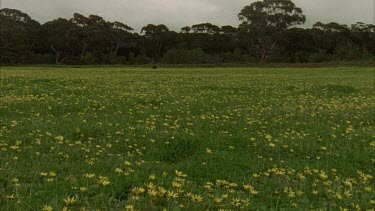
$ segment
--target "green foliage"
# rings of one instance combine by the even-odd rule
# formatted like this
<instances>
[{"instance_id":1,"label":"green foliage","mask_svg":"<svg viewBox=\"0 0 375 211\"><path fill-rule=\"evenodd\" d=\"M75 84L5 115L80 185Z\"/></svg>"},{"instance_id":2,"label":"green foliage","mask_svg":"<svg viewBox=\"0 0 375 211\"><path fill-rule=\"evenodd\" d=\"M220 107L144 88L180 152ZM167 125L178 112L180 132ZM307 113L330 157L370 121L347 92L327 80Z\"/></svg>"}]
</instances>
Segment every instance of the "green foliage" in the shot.
<instances>
[{"instance_id":1,"label":"green foliage","mask_svg":"<svg viewBox=\"0 0 375 211\"><path fill-rule=\"evenodd\" d=\"M244 7L238 15L242 23L237 28L229 25L220 26L210 23L201 23L183 27L180 33L171 30L164 24L148 24L142 28L140 34L134 32L132 27L117 21L112 22L96 15L87 16L77 13L70 19L59 18L40 24L28 15L18 10L6 8L0 10L1 32L0 46L1 50L0 59L0 64L50 64L53 54L55 64L69 65L102 64L149 64L154 63L177 64L219 64L223 63L238 64L249 64L261 62L286 63L326 62L335 61L357 61L370 60L375 56L374 25L360 22L353 24L349 27L335 22L327 23L316 22L311 29L293 28L305 22L303 11L290 0L264 0L254 2Z\"/></svg>"},{"instance_id":2,"label":"green foliage","mask_svg":"<svg viewBox=\"0 0 375 211\"><path fill-rule=\"evenodd\" d=\"M129 64L136 65L149 64L151 63L151 59L145 55L142 54L138 55L133 54L135 53L130 53L128 59Z\"/></svg>"},{"instance_id":3,"label":"green foliage","mask_svg":"<svg viewBox=\"0 0 375 211\"><path fill-rule=\"evenodd\" d=\"M87 52L84 56L82 60L82 63L88 65L90 65L95 64L95 60L94 56L92 52Z\"/></svg>"},{"instance_id":4,"label":"green foliage","mask_svg":"<svg viewBox=\"0 0 375 211\"><path fill-rule=\"evenodd\" d=\"M340 208L374 210L374 132L375 118L368 118L374 115L374 72L373 67L325 68L161 68L157 71L136 67L77 67L68 68L28 67L3 67L0 111L1 115L0 140L0 210L48 210L45 206L51 206L55 210L61 210L65 207L71 210L121 210L133 208L137 210L217 210L221 209L244 210L292 210L298 208L304 210L333 209Z\"/></svg>"},{"instance_id":5,"label":"green foliage","mask_svg":"<svg viewBox=\"0 0 375 211\"><path fill-rule=\"evenodd\" d=\"M352 44L344 44L337 47L336 52L337 57L341 60L349 60L347 61L354 60L358 60L362 58L364 53L360 47Z\"/></svg>"},{"instance_id":6,"label":"green foliage","mask_svg":"<svg viewBox=\"0 0 375 211\"><path fill-rule=\"evenodd\" d=\"M31 59L31 63L36 64L54 64L55 62L55 56L51 54L34 54Z\"/></svg>"},{"instance_id":7,"label":"green foliage","mask_svg":"<svg viewBox=\"0 0 375 211\"><path fill-rule=\"evenodd\" d=\"M239 27L241 32L249 35L252 39L251 43L258 51L260 62L266 62L271 54L275 46L280 40L287 29L291 27L305 23L306 18L302 11L302 9L298 7L290 0L264 0L254 2L249 5L244 7L238 15L239 18L242 22Z\"/></svg>"},{"instance_id":8,"label":"green foliage","mask_svg":"<svg viewBox=\"0 0 375 211\"><path fill-rule=\"evenodd\" d=\"M8 63L12 64L19 63L29 63L32 56L33 44L35 42L37 31L39 27L39 23L32 19L26 14L18 10L12 9L4 8L0 10L0 20L1 24L0 31L1 36L0 43L1 52L0 59L0 64Z\"/></svg>"},{"instance_id":9,"label":"green foliage","mask_svg":"<svg viewBox=\"0 0 375 211\"><path fill-rule=\"evenodd\" d=\"M170 49L163 57L162 62L168 64L200 64L215 63L219 62L219 59L215 57L205 53L202 49L198 48L199 49L188 50Z\"/></svg>"},{"instance_id":10,"label":"green foliage","mask_svg":"<svg viewBox=\"0 0 375 211\"><path fill-rule=\"evenodd\" d=\"M287 29L292 26L297 25L303 24L306 20L306 18L301 9L301 8L295 6L295 4L290 0L263 0L261 1L257 1L249 5L244 7L238 15L240 20L243 21L242 25L249 25L253 29L258 30L255 32L261 33L263 32L263 36L267 34L264 33L269 33L273 31L279 32Z\"/></svg>"},{"instance_id":11,"label":"green foliage","mask_svg":"<svg viewBox=\"0 0 375 211\"><path fill-rule=\"evenodd\" d=\"M313 53L309 56L309 60L310 62L319 63L324 62L328 62L332 60L332 56L328 54L327 54L326 50L322 50L320 48L317 52Z\"/></svg>"},{"instance_id":12,"label":"green foliage","mask_svg":"<svg viewBox=\"0 0 375 211\"><path fill-rule=\"evenodd\" d=\"M234 51L235 52L229 52L224 54L224 62L230 62L228 63L235 62L243 62L244 60L244 56L242 54L241 49L236 48Z\"/></svg>"},{"instance_id":13,"label":"green foliage","mask_svg":"<svg viewBox=\"0 0 375 211\"><path fill-rule=\"evenodd\" d=\"M156 160L159 160L170 163L176 163L182 161L187 158L194 155L197 151L201 151L199 145L200 147L202 141L193 138L181 137L177 137L179 138L175 138L172 140L166 141L166 143L160 143L160 145L154 149L155 156Z\"/></svg>"},{"instance_id":14,"label":"green foliage","mask_svg":"<svg viewBox=\"0 0 375 211\"><path fill-rule=\"evenodd\" d=\"M358 91L355 87L346 85L338 85L330 84L322 87L324 91L336 93L341 94L350 94L354 93Z\"/></svg>"}]
</instances>

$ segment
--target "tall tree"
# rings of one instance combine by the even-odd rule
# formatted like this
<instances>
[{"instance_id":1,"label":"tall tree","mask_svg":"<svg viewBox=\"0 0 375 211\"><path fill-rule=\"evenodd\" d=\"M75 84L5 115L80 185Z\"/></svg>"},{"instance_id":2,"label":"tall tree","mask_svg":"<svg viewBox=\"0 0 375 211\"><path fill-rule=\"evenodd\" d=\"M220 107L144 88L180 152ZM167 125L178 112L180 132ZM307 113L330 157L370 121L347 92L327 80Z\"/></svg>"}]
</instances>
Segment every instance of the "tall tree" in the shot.
<instances>
[{"instance_id":1,"label":"tall tree","mask_svg":"<svg viewBox=\"0 0 375 211\"><path fill-rule=\"evenodd\" d=\"M146 42L147 47L150 51L149 56L151 56L153 60L153 62L155 62L159 61L163 51L165 47L165 43L167 40L167 35L169 31L168 27L162 24L160 25L149 24L146 26L142 27L141 32L142 33L144 33L144 37L146 38L148 42Z\"/></svg>"},{"instance_id":2,"label":"tall tree","mask_svg":"<svg viewBox=\"0 0 375 211\"><path fill-rule=\"evenodd\" d=\"M89 52L92 54L96 62L102 63L106 63L111 62L117 56L118 50L122 47L129 47L134 45L134 41L131 41L132 37L131 34L132 28L127 25L117 21L113 22L109 22L105 20L100 16L92 15L86 17L80 14L76 13L70 21L75 25L75 29L70 33L72 38L74 38L77 45L79 51L75 53L79 59L79 63L82 63L85 55Z\"/></svg>"},{"instance_id":3,"label":"tall tree","mask_svg":"<svg viewBox=\"0 0 375 211\"><path fill-rule=\"evenodd\" d=\"M262 1L258 1L244 7L239 14L239 18L242 22L240 26L242 32L249 34L252 38L252 45L257 48L261 63L262 62L266 62L270 54L281 36L281 34L289 28L304 23L306 19L302 12L301 8L295 6L295 4L290 0L264 0Z\"/></svg>"},{"instance_id":4,"label":"tall tree","mask_svg":"<svg viewBox=\"0 0 375 211\"><path fill-rule=\"evenodd\" d=\"M233 36L236 34L237 30L235 27L228 25L224 26L222 26L220 30L221 33L226 35Z\"/></svg>"},{"instance_id":5,"label":"tall tree","mask_svg":"<svg viewBox=\"0 0 375 211\"><path fill-rule=\"evenodd\" d=\"M362 22L357 22L356 24L352 24L351 29L353 42L360 46L364 54L365 53L375 53L375 25L373 24L366 24Z\"/></svg>"},{"instance_id":6,"label":"tall tree","mask_svg":"<svg viewBox=\"0 0 375 211\"><path fill-rule=\"evenodd\" d=\"M77 47L72 43L72 37L70 36L70 32L75 29L75 25L67 19L60 18L55 20L47 22L42 25L41 33L43 36L39 38L44 39L41 42L43 47L50 50L51 53L55 55L55 64L61 64L67 59L73 57L73 55L70 50Z\"/></svg>"},{"instance_id":7,"label":"tall tree","mask_svg":"<svg viewBox=\"0 0 375 211\"><path fill-rule=\"evenodd\" d=\"M183 27L181 29L182 34L183 33L190 33L191 29L191 27L187 26Z\"/></svg>"},{"instance_id":8,"label":"tall tree","mask_svg":"<svg viewBox=\"0 0 375 211\"><path fill-rule=\"evenodd\" d=\"M131 36L131 32L134 29L125 24L115 21L117 22L110 23L111 30L110 32L111 42L110 55L112 56L116 56L118 51L121 47L126 48L127 48L131 47L135 45L135 42L130 40L134 37Z\"/></svg>"},{"instance_id":9,"label":"tall tree","mask_svg":"<svg viewBox=\"0 0 375 211\"><path fill-rule=\"evenodd\" d=\"M195 33L200 33L215 34L220 32L220 27L217 26L210 23L203 23L199 24L196 24L191 27L191 28L194 32Z\"/></svg>"},{"instance_id":10,"label":"tall tree","mask_svg":"<svg viewBox=\"0 0 375 211\"><path fill-rule=\"evenodd\" d=\"M335 54L337 49L341 46L345 46L350 44L351 40L350 39L350 29L345 25L340 24L335 22L333 22L326 24L319 22L318 22L314 24L312 30L311 28L311 33L312 33L316 41L317 45L318 48L323 49L326 53L331 55Z\"/></svg>"},{"instance_id":11,"label":"tall tree","mask_svg":"<svg viewBox=\"0 0 375 211\"><path fill-rule=\"evenodd\" d=\"M40 28L40 24L34 20L28 15L18 10L6 8L0 10L0 18L1 24L0 31L1 35L0 38L1 60L2 63L11 63L24 62L30 59L32 51L34 48L37 40L37 36Z\"/></svg>"},{"instance_id":12,"label":"tall tree","mask_svg":"<svg viewBox=\"0 0 375 211\"><path fill-rule=\"evenodd\" d=\"M287 54L289 58L292 63L298 62L303 63L308 62L309 58L310 55L316 51L315 46L316 48L316 44L314 39L313 38L312 34L310 34L307 30L300 28L292 28L287 30L284 34L283 44L284 48L282 52L284 53L282 54Z\"/></svg>"},{"instance_id":13,"label":"tall tree","mask_svg":"<svg viewBox=\"0 0 375 211\"><path fill-rule=\"evenodd\" d=\"M94 56L98 62L105 62L106 58L110 54L111 50L111 30L112 28L110 23L106 21L101 17L96 15L91 15L87 17L80 14L76 13L70 21L76 25L76 29L71 32L71 36L75 39L79 52L76 53L80 63L81 63L86 53L90 51Z\"/></svg>"}]
</instances>

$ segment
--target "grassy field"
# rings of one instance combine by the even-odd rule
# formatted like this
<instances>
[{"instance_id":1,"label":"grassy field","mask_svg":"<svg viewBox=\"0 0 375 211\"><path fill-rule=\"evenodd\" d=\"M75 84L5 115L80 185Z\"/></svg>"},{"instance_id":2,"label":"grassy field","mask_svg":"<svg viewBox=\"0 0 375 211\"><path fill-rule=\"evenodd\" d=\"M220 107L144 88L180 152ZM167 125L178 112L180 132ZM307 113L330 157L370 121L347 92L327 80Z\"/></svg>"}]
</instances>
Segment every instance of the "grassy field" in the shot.
<instances>
[{"instance_id":1,"label":"grassy field","mask_svg":"<svg viewBox=\"0 0 375 211\"><path fill-rule=\"evenodd\" d=\"M88 68L5 67L1 68L0 110L1 114L0 147L0 210L164 210L289 210L293 209L310 210L371 210L375 209L375 96L374 92L375 74L374 68L358 67L297 69L279 68L168 68L155 70L134 67Z\"/></svg>"}]
</instances>

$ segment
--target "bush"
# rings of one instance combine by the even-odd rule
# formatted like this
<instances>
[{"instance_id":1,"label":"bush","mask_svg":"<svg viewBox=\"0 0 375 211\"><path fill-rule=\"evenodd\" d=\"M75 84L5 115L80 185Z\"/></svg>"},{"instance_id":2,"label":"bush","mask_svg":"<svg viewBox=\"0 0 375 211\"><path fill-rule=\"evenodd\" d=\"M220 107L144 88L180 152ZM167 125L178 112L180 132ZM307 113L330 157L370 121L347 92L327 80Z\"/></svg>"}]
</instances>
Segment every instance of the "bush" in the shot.
<instances>
[{"instance_id":1,"label":"bush","mask_svg":"<svg viewBox=\"0 0 375 211\"><path fill-rule=\"evenodd\" d=\"M55 62L55 56L51 54L33 54L31 59L31 63L34 64L54 64Z\"/></svg>"},{"instance_id":2,"label":"bush","mask_svg":"<svg viewBox=\"0 0 375 211\"><path fill-rule=\"evenodd\" d=\"M202 50L202 49L199 48L191 50L179 49L172 49L170 50L166 53L165 54L162 59L162 63L169 64L205 64L216 63L220 62L220 57L218 56L212 56L206 53Z\"/></svg>"},{"instance_id":3,"label":"bush","mask_svg":"<svg viewBox=\"0 0 375 211\"><path fill-rule=\"evenodd\" d=\"M237 62L241 63L245 61L245 59L242 54L241 49L237 48L232 52L229 52L224 54L223 62L224 61L226 63L235 63Z\"/></svg>"},{"instance_id":4,"label":"bush","mask_svg":"<svg viewBox=\"0 0 375 211\"><path fill-rule=\"evenodd\" d=\"M331 55L327 54L326 51L326 50L319 49L317 52L311 54L309 58L309 61L314 63L318 63L327 62L331 61L332 59Z\"/></svg>"},{"instance_id":5,"label":"bush","mask_svg":"<svg viewBox=\"0 0 375 211\"><path fill-rule=\"evenodd\" d=\"M86 65L95 64L95 60L94 56L92 52L87 52L84 56L82 60L82 63Z\"/></svg>"},{"instance_id":6,"label":"bush","mask_svg":"<svg viewBox=\"0 0 375 211\"><path fill-rule=\"evenodd\" d=\"M302 51L297 51L299 52L291 53L289 56L289 62L294 63L305 63L309 62L309 60L310 54L308 52Z\"/></svg>"},{"instance_id":7,"label":"bush","mask_svg":"<svg viewBox=\"0 0 375 211\"><path fill-rule=\"evenodd\" d=\"M113 64L128 64L128 61L126 56L116 56L115 59L115 63Z\"/></svg>"},{"instance_id":8,"label":"bush","mask_svg":"<svg viewBox=\"0 0 375 211\"><path fill-rule=\"evenodd\" d=\"M129 54L128 59L128 63L131 64L136 65L149 64L151 63L151 59L146 56L142 54L138 55L136 55L132 52L130 53Z\"/></svg>"},{"instance_id":9,"label":"bush","mask_svg":"<svg viewBox=\"0 0 375 211\"><path fill-rule=\"evenodd\" d=\"M363 57L363 53L361 49L357 46L352 44L347 44L345 45L340 45L336 50L336 55L338 56L339 60L346 60L348 61L353 60L360 59Z\"/></svg>"}]
</instances>

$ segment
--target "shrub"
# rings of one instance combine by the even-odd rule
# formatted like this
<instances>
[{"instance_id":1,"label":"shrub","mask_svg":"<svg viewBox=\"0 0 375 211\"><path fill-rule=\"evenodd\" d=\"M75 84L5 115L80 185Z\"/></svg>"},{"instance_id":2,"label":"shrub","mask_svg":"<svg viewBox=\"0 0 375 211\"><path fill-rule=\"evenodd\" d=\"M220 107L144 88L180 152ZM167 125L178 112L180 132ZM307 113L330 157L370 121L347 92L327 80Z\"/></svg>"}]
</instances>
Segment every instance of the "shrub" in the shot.
<instances>
[{"instance_id":1,"label":"shrub","mask_svg":"<svg viewBox=\"0 0 375 211\"><path fill-rule=\"evenodd\" d=\"M95 64L95 60L94 56L92 52L87 52L84 56L82 60L82 63L87 65L91 64Z\"/></svg>"},{"instance_id":2,"label":"shrub","mask_svg":"<svg viewBox=\"0 0 375 211\"><path fill-rule=\"evenodd\" d=\"M55 56L51 54L33 54L32 56L31 63L34 64L54 64L55 62Z\"/></svg>"},{"instance_id":3,"label":"shrub","mask_svg":"<svg viewBox=\"0 0 375 211\"><path fill-rule=\"evenodd\" d=\"M128 63L131 64L139 64L137 65L144 64L149 64L151 63L151 59L146 56L142 54L138 55L136 55L132 52L130 53L129 54L128 59Z\"/></svg>"},{"instance_id":4,"label":"shrub","mask_svg":"<svg viewBox=\"0 0 375 211\"><path fill-rule=\"evenodd\" d=\"M162 63L169 64L203 64L216 63L220 62L220 57L216 56L212 56L206 53L202 50L202 49L199 48L191 50L179 49L172 49L165 53L162 59Z\"/></svg>"},{"instance_id":5,"label":"shrub","mask_svg":"<svg viewBox=\"0 0 375 211\"><path fill-rule=\"evenodd\" d=\"M352 44L347 44L345 45L341 45L336 49L336 53L337 55L340 60L353 60L360 59L363 57L363 53L361 49L357 46Z\"/></svg>"}]
</instances>

